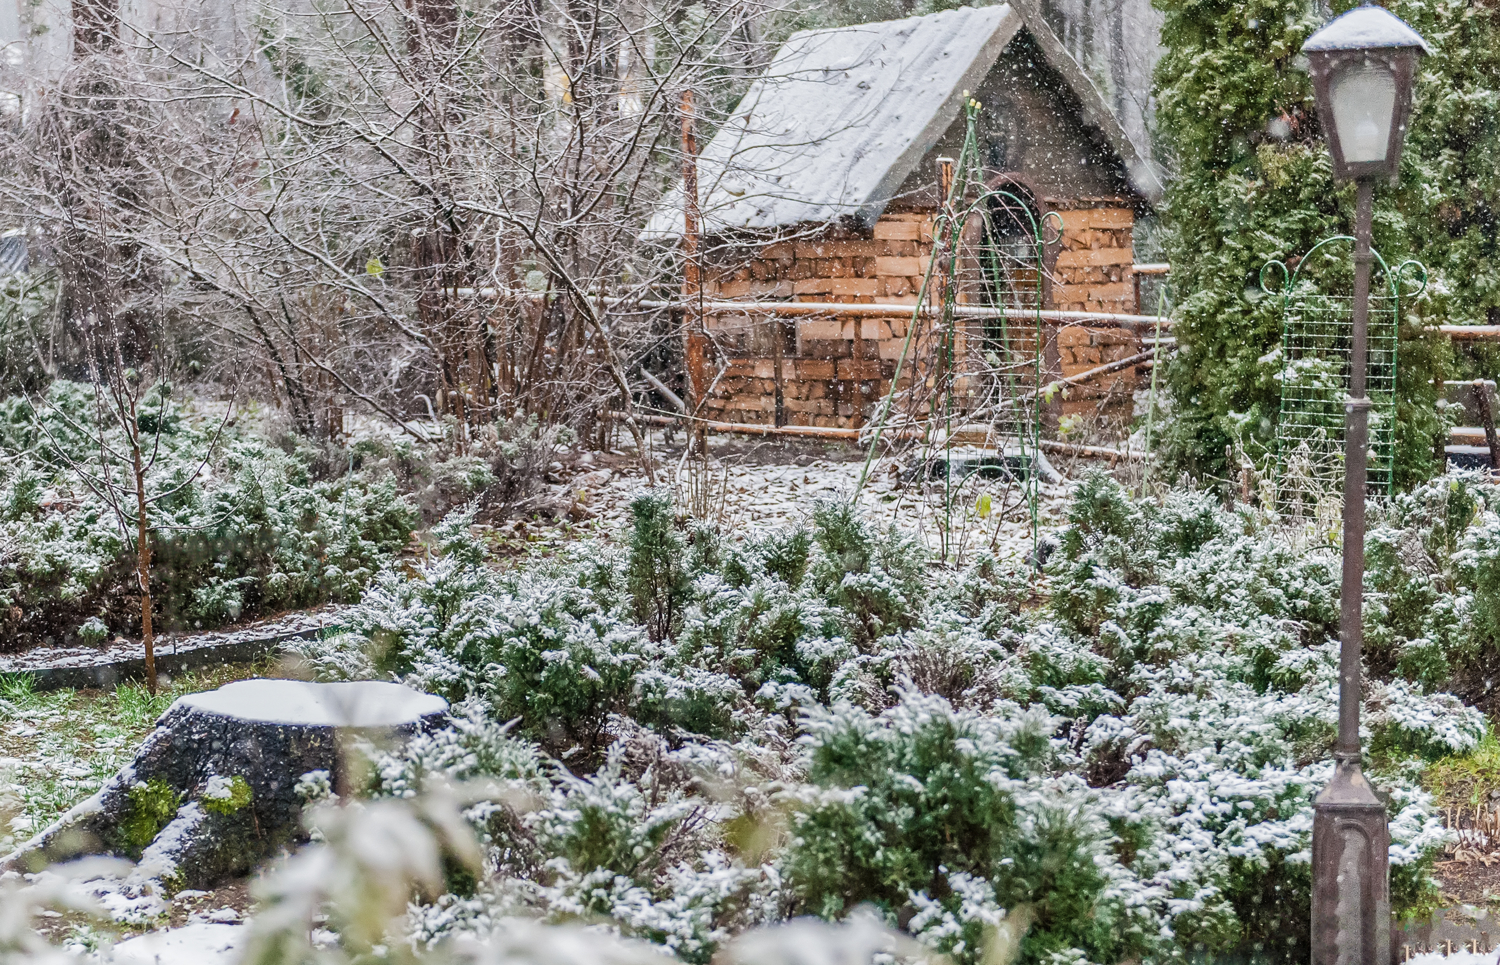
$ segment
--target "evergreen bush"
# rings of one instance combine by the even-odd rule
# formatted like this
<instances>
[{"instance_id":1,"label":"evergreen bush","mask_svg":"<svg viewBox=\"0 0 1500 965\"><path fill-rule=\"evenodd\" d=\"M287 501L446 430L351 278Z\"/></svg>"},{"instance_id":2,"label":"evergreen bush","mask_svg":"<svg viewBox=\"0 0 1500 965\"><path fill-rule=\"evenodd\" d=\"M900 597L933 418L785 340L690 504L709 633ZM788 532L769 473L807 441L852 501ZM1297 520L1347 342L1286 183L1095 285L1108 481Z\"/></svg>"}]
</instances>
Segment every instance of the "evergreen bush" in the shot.
<instances>
[{"instance_id":1,"label":"evergreen bush","mask_svg":"<svg viewBox=\"0 0 1500 965\"><path fill-rule=\"evenodd\" d=\"M378 768L383 793L410 794L434 770L505 787L468 813L490 850L492 873L413 913L416 932L435 939L520 911L557 921L587 915L700 963L737 930L803 913L841 918L861 903L963 964L980 961L988 931L1012 914L1033 922L1021 949L1023 965L1246 955L1277 963L1306 959L1311 798L1328 781L1337 716L1337 551L1282 539L1252 510L1226 511L1205 494L1142 501L1101 475L1078 488L1058 550L1041 576L1027 563L987 559L938 579L919 547L899 534L881 535L846 508L818 506L810 529L734 540L682 521L656 496L622 551L586 544L573 558L501 572L481 564L465 518L442 527L444 552L404 574L383 574L352 613L353 635L306 648L326 674L396 676L465 701L451 733L430 735ZM1369 594L1373 624L1365 712L1371 735L1367 772L1391 801L1393 900L1399 913L1427 907L1444 829L1416 778L1430 762L1472 752L1488 734L1484 716L1455 697L1486 665L1494 623L1460 616L1496 606L1489 490L1466 478L1432 483L1373 507ZM662 594L674 594L672 631L654 640L646 622Z\"/></svg>"},{"instance_id":2,"label":"evergreen bush","mask_svg":"<svg viewBox=\"0 0 1500 965\"><path fill-rule=\"evenodd\" d=\"M167 495L154 505L153 587L158 627L170 630L209 628L245 617L337 600L354 600L382 567L407 544L417 520L415 509L388 478L351 476L332 482L315 480L304 457L277 449L261 436L231 426L220 435L216 420L195 418L184 403L174 400L160 406L164 430L151 479ZM133 634L140 620L133 555L112 511L87 477L99 443L93 434L92 393L86 387L58 380L49 387L44 405L21 396L0 400L0 604L0 633L9 645L101 641L111 634Z\"/></svg>"},{"instance_id":3,"label":"evergreen bush","mask_svg":"<svg viewBox=\"0 0 1500 965\"><path fill-rule=\"evenodd\" d=\"M943 698L909 693L878 717L849 705L811 712L805 722L809 787L798 794L791 841L784 863L788 883L808 912L840 919L862 903L870 902L940 950L969 958L983 948L987 930L1006 910L1028 905L1036 922L1025 943L1031 960L1077 948L1091 961L1113 961L1147 950L1146 920L1136 920L1112 878L1109 829L1082 780L1044 776L1055 769L1054 721L1047 713L1016 711L1005 715L953 710Z\"/></svg>"},{"instance_id":4,"label":"evergreen bush","mask_svg":"<svg viewBox=\"0 0 1500 965\"><path fill-rule=\"evenodd\" d=\"M636 621L645 625L652 641L660 641L675 634L687 589L687 579L683 564L684 549L682 539L675 530L671 499L663 494L647 493L636 498L631 505L632 524L627 580Z\"/></svg>"},{"instance_id":5,"label":"evergreen bush","mask_svg":"<svg viewBox=\"0 0 1500 965\"><path fill-rule=\"evenodd\" d=\"M1167 439L1179 465L1202 475L1225 476L1225 445L1237 445L1260 463L1270 459L1279 407L1281 299L1261 295L1257 275L1267 260L1301 258L1322 238L1352 232L1353 185L1335 185L1299 47L1324 21L1325 8L1295 0L1153 0L1165 16L1161 37L1166 51L1156 70L1157 121L1175 171L1163 207L1163 238L1177 303L1174 332L1181 346L1168 371L1174 399ZM1500 317L1500 238L1493 223L1500 183L1493 159L1500 147L1500 101L1493 84L1500 67L1500 9L1457 0L1401 0L1388 5L1433 44L1436 53L1422 61L1398 187L1377 189L1373 244L1391 263L1418 256L1432 273L1426 296L1404 300L1397 380L1396 481L1403 488L1435 473L1434 439L1442 430L1434 380L1444 378L1452 363L1446 341L1423 325L1493 321ZM1338 15L1356 4L1341 0L1330 9Z\"/></svg>"}]
</instances>

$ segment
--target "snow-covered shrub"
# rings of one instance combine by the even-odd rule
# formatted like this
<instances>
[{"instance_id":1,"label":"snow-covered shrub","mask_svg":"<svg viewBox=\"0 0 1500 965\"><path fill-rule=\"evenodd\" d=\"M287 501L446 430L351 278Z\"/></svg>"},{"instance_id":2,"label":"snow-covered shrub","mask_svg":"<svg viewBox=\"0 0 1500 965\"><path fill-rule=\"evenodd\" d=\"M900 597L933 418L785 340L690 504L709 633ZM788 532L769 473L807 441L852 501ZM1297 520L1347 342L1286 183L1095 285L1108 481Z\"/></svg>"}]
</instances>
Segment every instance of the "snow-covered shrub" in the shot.
<instances>
[{"instance_id":1,"label":"snow-covered shrub","mask_svg":"<svg viewBox=\"0 0 1500 965\"><path fill-rule=\"evenodd\" d=\"M1372 515L1367 554L1365 637L1370 662L1378 672L1397 674L1427 690L1446 689L1469 699L1481 699L1499 666L1495 662L1496 645L1500 640L1500 518L1495 514L1496 492L1480 476L1439 477L1378 505Z\"/></svg>"},{"instance_id":2,"label":"snow-covered shrub","mask_svg":"<svg viewBox=\"0 0 1500 965\"><path fill-rule=\"evenodd\" d=\"M637 497L631 504L632 525L626 578L635 621L645 625L652 641L659 641L675 634L688 593L688 577L684 568L684 546L674 524L671 498L663 494L647 492Z\"/></svg>"},{"instance_id":3,"label":"snow-covered shrub","mask_svg":"<svg viewBox=\"0 0 1500 965\"><path fill-rule=\"evenodd\" d=\"M810 529L732 538L683 520L660 498L637 504L637 545L584 544L571 558L491 571L463 516L437 529L442 552L406 573L380 576L348 620L354 633L322 647L321 664L340 674L389 673L468 702L453 734L423 737L410 761L382 769L388 794L419 786L419 772L526 787L472 810L489 852L487 878L419 913L424 940L521 911L558 920L586 914L699 962L740 928L794 914L844 915L862 900L929 946L975 962L990 928L1030 918L1021 963L1248 955L1285 963L1305 956L1312 796L1326 781L1336 722L1338 556L1334 548L1277 539L1267 519L1190 492L1146 502L1101 476L1082 485L1046 573L983 558L965 572L935 576L922 552L838 506L817 506ZM1369 774L1391 801L1393 901L1400 912L1430 899L1429 873L1444 833L1417 779L1427 761L1472 750L1487 733L1481 714L1441 691L1472 663L1484 630L1453 616L1479 605L1492 563L1484 492L1465 482L1447 494L1424 490L1372 510L1371 618L1397 660L1372 647L1365 711ZM477 765L479 734L501 735L497 764ZM1435 594L1401 588L1412 572L1430 573Z\"/></svg>"},{"instance_id":4,"label":"snow-covered shrub","mask_svg":"<svg viewBox=\"0 0 1500 965\"><path fill-rule=\"evenodd\" d=\"M354 599L383 565L408 542L417 517L413 508L396 490L393 480L317 482L291 457L251 439L226 453L218 468L224 483L189 489L173 510L153 552L161 581L171 590L194 588L190 598L179 590L164 600L164 615L170 622L207 624L235 619L247 612L288 609L334 599Z\"/></svg>"},{"instance_id":5,"label":"snow-covered shrub","mask_svg":"<svg viewBox=\"0 0 1500 965\"><path fill-rule=\"evenodd\" d=\"M662 846L693 812L696 804L670 788L664 793L651 786L653 774L647 773L643 786L622 777L620 755L613 751L598 772L582 778L560 771L556 791L548 805L528 815L527 824L534 832L539 847L549 856L550 872L561 879L606 872L605 880L624 877L639 887L651 884L669 856ZM608 907L593 909L608 914Z\"/></svg>"},{"instance_id":6,"label":"snow-covered shrub","mask_svg":"<svg viewBox=\"0 0 1500 965\"><path fill-rule=\"evenodd\" d=\"M108 626L97 616L92 616L78 628L76 635L81 642L88 646L96 646L105 642L109 633Z\"/></svg>"},{"instance_id":7,"label":"snow-covered shrub","mask_svg":"<svg viewBox=\"0 0 1500 965\"><path fill-rule=\"evenodd\" d=\"M255 434L199 417L183 402L164 395L147 416L163 428L149 485L163 496L153 504L153 594L158 605L157 624L164 629L206 627L262 612L357 597L378 570L407 543L417 515L390 480L353 476L333 482L316 481L303 457L286 453ZM100 639L102 634L131 632L140 614L131 612L134 559L115 515L82 474L99 449L92 435L93 395L85 386L58 380L49 387L44 405L19 396L0 401L0 602L0 627L9 641Z\"/></svg>"},{"instance_id":8,"label":"snow-covered shrub","mask_svg":"<svg viewBox=\"0 0 1500 965\"><path fill-rule=\"evenodd\" d=\"M997 697L1008 696L1015 676L1008 672L1017 638L1012 634L997 640L968 625L959 623L912 631L889 639L877 653L856 655L842 663L830 691L830 701L851 703L873 711L892 705L902 687L942 697L957 706L986 709Z\"/></svg>"},{"instance_id":9,"label":"snow-covered shrub","mask_svg":"<svg viewBox=\"0 0 1500 965\"><path fill-rule=\"evenodd\" d=\"M544 765L535 745L513 736L514 722L498 723L488 716L482 703L472 700L454 709L447 728L415 734L403 744L398 754L370 749L375 766L376 787L382 796L413 797L426 790L434 777L444 784L484 780L497 780L532 789L546 786Z\"/></svg>"},{"instance_id":10,"label":"snow-covered shrub","mask_svg":"<svg viewBox=\"0 0 1500 965\"><path fill-rule=\"evenodd\" d=\"M471 426L463 446L459 448L456 422L445 418L435 426L441 438L427 444L419 444L409 437L369 423L355 429L346 449L324 449L309 460L316 466L323 466L332 473L342 474L348 465L372 477L392 476L401 492L408 494L425 521L432 522L465 505L475 504L497 517L525 508L543 494L549 465L558 457L559 450L575 440L574 432L566 426L542 424L536 415L517 415L510 419L500 418L487 425Z\"/></svg>"},{"instance_id":11,"label":"snow-covered shrub","mask_svg":"<svg viewBox=\"0 0 1500 965\"><path fill-rule=\"evenodd\" d=\"M474 695L486 701L498 720L521 719L521 730L558 753L570 747L593 749L604 739L604 727L611 713L629 713L638 697L636 676L659 650L640 628L625 624L594 602L588 590L572 581L526 572L507 580L452 554L421 567L412 579L389 572L380 577L360 605L347 615L344 622L364 643L373 666L383 673L393 673L455 700Z\"/></svg>"},{"instance_id":12,"label":"snow-covered shrub","mask_svg":"<svg viewBox=\"0 0 1500 965\"><path fill-rule=\"evenodd\" d=\"M813 510L813 536L820 552L810 572L812 584L830 604L844 611L848 638L857 645L867 645L885 634L913 627L920 613L926 588L925 550L893 527L883 534L874 532L850 504L839 500L819 503Z\"/></svg>"},{"instance_id":13,"label":"snow-covered shrub","mask_svg":"<svg viewBox=\"0 0 1500 965\"><path fill-rule=\"evenodd\" d=\"M535 747L487 717L481 701L462 705L446 729L416 736L396 753L365 749L373 763L373 795L415 800L453 786L483 793L461 812L485 850L483 879L447 868L449 893L411 910L410 926L423 943L484 930L504 915L523 914L560 922L582 918L611 920L622 933L657 941L690 962L706 962L719 943L745 927L771 919L777 907L775 869L738 863L723 849L723 822L735 809L711 804L693 792L698 778L729 763L725 751L697 744L679 754L657 744L649 764L626 760L632 751L625 740L614 745L594 774L575 775L556 762L544 762Z\"/></svg>"},{"instance_id":14,"label":"snow-covered shrub","mask_svg":"<svg viewBox=\"0 0 1500 965\"><path fill-rule=\"evenodd\" d=\"M794 589L800 588L807 571L812 547L812 534L804 529L796 528L782 532L772 532L758 538L752 544L754 553L759 559L765 571Z\"/></svg>"},{"instance_id":15,"label":"snow-covered shrub","mask_svg":"<svg viewBox=\"0 0 1500 965\"><path fill-rule=\"evenodd\" d=\"M367 665L382 674L396 674L456 700L474 694L488 701L498 719L521 718L521 731L556 754L570 748L592 756L609 741L604 726L613 713L710 737L730 736L766 684L808 686L821 693L830 685L839 666L853 655L850 637L871 643L881 634L913 624L927 591L921 554L897 535L875 536L860 520L828 506L811 533L792 532L730 549L708 530L693 532L689 545L666 497L648 493L636 499L627 553L601 552L547 571L492 574L476 562L483 549L468 539L466 522L445 522L435 530L444 553L409 576L385 573L344 621L355 635L308 657L328 676L345 677ZM361 653L348 653L348 640L363 640ZM792 588L777 572L804 583Z\"/></svg>"},{"instance_id":16,"label":"snow-covered shrub","mask_svg":"<svg viewBox=\"0 0 1500 965\"><path fill-rule=\"evenodd\" d=\"M1075 776L1056 775L1059 751L1050 738L1056 724L1045 712L1010 709L994 715L955 710L941 697L904 693L898 704L878 715L847 705L810 713L806 723L809 786L795 795L792 840L783 864L789 884L807 911L827 917L842 917L859 904L870 901L934 947L972 961L982 949L985 932L1000 920L1004 910L1029 904L1037 921L1025 943L1029 961L1074 948L1085 952L1089 961L1116 961L1146 949L1141 923L1135 920L1111 873L1110 832L1085 784Z\"/></svg>"},{"instance_id":17,"label":"snow-covered shrub","mask_svg":"<svg viewBox=\"0 0 1500 965\"><path fill-rule=\"evenodd\" d=\"M982 553L953 582L938 590L947 606L989 636L1000 636L1018 626L1018 616L1034 594L1027 572L1008 567L989 553Z\"/></svg>"}]
</instances>

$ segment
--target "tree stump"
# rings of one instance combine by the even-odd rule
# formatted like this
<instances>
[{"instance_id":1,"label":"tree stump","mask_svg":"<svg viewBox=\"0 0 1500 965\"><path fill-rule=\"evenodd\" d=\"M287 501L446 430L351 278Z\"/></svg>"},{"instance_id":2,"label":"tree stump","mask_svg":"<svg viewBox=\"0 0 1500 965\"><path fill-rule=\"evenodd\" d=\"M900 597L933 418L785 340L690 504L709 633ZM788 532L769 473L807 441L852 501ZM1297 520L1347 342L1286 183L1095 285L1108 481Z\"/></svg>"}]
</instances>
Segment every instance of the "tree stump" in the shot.
<instances>
[{"instance_id":1,"label":"tree stump","mask_svg":"<svg viewBox=\"0 0 1500 965\"><path fill-rule=\"evenodd\" d=\"M302 811L310 789L321 785L335 793L347 792L346 749L352 739L397 743L446 719L447 701L394 683L371 681L320 684L288 680L254 679L229 684L217 690L179 698L159 720L133 761L94 795L0 862L0 870L35 871L50 863L87 854L107 854L137 860L139 875L161 881L168 889L205 888L246 872L300 837Z\"/></svg>"}]
</instances>

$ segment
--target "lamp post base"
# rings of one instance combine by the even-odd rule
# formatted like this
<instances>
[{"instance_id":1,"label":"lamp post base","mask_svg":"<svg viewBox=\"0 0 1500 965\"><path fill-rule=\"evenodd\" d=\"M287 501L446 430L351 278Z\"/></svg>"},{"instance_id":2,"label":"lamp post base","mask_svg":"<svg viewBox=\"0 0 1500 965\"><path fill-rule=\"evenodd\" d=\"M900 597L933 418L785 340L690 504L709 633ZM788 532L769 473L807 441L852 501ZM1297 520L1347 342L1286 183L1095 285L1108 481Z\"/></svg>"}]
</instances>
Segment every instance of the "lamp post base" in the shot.
<instances>
[{"instance_id":1,"label":"lamp post base","mask_svg":"<svg viewBox=\"0 0 1500 965\"><path fill-rule=\"evenodd\" d=\"M1312 854L1313 880L1311 965L1391 965L1389 870L1388 866L1389 836L1386 808L1362 774L1358 760L1340 760L1333 779L1315 800Z\"/></svg>"}]
</instances>

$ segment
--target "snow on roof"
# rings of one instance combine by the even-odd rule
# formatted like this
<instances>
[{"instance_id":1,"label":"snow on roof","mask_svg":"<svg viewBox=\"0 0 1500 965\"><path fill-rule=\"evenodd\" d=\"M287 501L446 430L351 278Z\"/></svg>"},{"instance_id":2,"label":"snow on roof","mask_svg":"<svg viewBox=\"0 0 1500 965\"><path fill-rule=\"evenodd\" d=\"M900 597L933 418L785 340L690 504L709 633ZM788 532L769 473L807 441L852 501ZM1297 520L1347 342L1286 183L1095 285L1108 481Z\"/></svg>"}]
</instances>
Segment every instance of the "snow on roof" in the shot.
<instances>
[{"instance_id":1,"label":"snow on roof","mask_svg":"<svg viewBox=\"0 0 1500 965\"><path fill-rule=\"evenodd\" d=\"M1369 3L1347 12L1331 21L1312 35L1301 49L1305 52L1332 51L1371 48L1396 48L1415 47L1431 55L1432 50L1423 38L1401 19L1383 8Z\"/></svg>"},{"instance_id":2,"label":"snow on roof","mask_svg":"<svg viewBox=\"0 0 1500 965\"><path fill-rule=\"evenodd\" d=\"M1027 17L1019 3L978 8L963 8L898 20L792 34L698 158L698 174L704 232L768 229L851 216L868 225L876 220L900 185L958 116L967 91L977 89L1008 43L1024 26L1082 101L1086 121L1100 128L1125 162L1133 183L1148 200L1158 198L1162 190L1154 169L1131 144L1094 85L1040 18ZM662 200L643 232L643 238L673 238L682 232L682 197L680 184Z\"/></svg>"},{"instance_id":3,"label":"snow on roof","mask_svg":"<svg viewBox=\"0 0 1500 965\"><path fill-rule=\"evenodd\" d=\"M320 683L272 679L252 679L230 683L217 690L180 697L176 703L210 713L252 721L294 725L366 727L390 727L419 722L423 717L444 712L448 706L444 698L419 692L402 685L380 681Z\"/></svg>"},{"instance_id":4,"label":"snow on roof","mask_svg":"<svg viewBox=\"0 0 1500 965\"><path fill-rule=\"evenodd\" d=\"M699 181L706 232L735 228L764 229L810 221L824 222L851 215L873 222L902 181L958 115L965 91L976 88L1022 22L1009 3L981 9L956 9L922 17L794 33L699 157ZM682 206L680 188L665 199L647 226L646 235L680 235Z\"/></svg>"}]
</instances>

